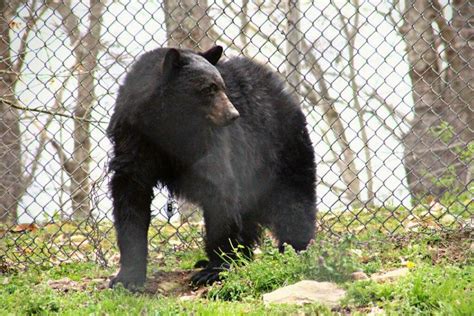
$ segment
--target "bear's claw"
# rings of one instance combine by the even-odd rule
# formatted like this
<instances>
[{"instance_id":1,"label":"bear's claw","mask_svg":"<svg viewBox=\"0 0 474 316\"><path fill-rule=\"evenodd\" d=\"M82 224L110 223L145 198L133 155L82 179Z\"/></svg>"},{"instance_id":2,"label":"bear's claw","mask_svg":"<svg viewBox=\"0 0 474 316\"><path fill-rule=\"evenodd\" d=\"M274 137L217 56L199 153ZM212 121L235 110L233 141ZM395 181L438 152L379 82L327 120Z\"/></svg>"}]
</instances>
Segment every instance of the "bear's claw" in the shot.
<instances>
[{"instance_id":1,"label":"bear's claw","mask_svg":"<svg viewBox=\"0 0 474 316\"><path fill-rule=\"evenodd\" d=\"M126 276L122 276L121 277L120 272L116 277L112 278L109 284L109 288L115 288L120 285L121 285L128 290L132 292L141 292L144 290L144 286L145 280L142 278Z\"/></svg>"},{"instance_id":2,"label":"bear's claw","mask_svg":"<svg viewBox=\"0 0 474 316\"><path fill-rule=\"evenodd\" d=\"M191 284L195 286L210 285L215 282L221 280L220 272L221 272L225 269L217 267L213 267L211 268L206 268L194 274L191 278Z\"/></svg>"}]
</instances>

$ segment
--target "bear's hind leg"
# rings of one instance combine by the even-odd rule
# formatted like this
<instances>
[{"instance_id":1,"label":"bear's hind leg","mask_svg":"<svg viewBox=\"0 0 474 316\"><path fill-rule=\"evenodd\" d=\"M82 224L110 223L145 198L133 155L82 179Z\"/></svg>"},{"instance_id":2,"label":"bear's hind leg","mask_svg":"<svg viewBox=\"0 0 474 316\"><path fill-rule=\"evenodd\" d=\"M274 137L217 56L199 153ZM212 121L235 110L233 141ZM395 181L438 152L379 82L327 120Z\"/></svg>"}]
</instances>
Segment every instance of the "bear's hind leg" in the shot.
<instances>
[{"instance_id":1,"label":"bear's hind leg","mask_svg":"<svg viewBox=\"0 0 474 316\"><path fill-rule=\"evenodd\" d=\"M287 186L281 186L272 196L270 200L268 210L269 212L267 216L271 216L270 220L272 230L279 242L279 251L283 252L285 243L291 245L296 251L305 250L310 241L315 238L315 231L316 225L315 221L316 213L316 209L312 193L306 194L296 188Z\"/></svg>"},{"instance_id":2,"label":"bear's hind leg","mask_svg":"<svg viewBox=\"0 0 474 316\"><path fill-rule=\"evenodd\" d=\"M251 212L247 214L243 215L242 224L242 229L240 233L240 247L239 251L248 259L253 259L253 249L259 242L261 238L262 232L262 228L260 224L259 218L255 217L255 214L259 214L256 211L255 212Z\"/></svg>"}]
</instances>

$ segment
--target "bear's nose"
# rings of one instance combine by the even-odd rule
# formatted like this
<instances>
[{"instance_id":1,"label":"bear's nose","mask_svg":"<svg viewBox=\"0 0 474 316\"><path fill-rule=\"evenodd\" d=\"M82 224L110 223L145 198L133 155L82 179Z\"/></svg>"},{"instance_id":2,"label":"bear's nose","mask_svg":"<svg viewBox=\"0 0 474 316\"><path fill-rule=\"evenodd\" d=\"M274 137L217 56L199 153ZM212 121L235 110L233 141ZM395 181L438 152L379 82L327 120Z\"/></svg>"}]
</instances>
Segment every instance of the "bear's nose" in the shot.
<instances>
[{"instance_id":1,"label":"bear's nose","mask_svg":"<svg viewBox=\"0 0 474 316\"><path fill-rule=\"evenodd\" d=\"M233 121L240 117L240 113L234 108L231 108L226 114L226 120L229 122Z\"/></svg>"}]
</instances>

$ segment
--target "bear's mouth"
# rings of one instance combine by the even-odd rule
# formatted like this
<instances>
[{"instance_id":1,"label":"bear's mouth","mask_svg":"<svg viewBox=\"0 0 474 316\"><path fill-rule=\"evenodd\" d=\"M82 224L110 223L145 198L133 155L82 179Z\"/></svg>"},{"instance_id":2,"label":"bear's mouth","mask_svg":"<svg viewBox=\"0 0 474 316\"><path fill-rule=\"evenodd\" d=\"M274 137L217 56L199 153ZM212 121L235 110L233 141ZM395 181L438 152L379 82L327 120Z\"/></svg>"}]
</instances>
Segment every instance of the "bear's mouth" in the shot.
<instances>
[{"instance_id":1,"label":"bear's mouth","mask_svg":"<svg viewBox=\"0 0 474 316\"><path fill-rule=\"evenodd\" d=\"M208 120L214 125L218 127L224 127L229 125L237 119L240 115L235 109L235 113L234 113L226 115L217 115L213 113L206 115L206 119Z\"/></svg>"}]
</instances>

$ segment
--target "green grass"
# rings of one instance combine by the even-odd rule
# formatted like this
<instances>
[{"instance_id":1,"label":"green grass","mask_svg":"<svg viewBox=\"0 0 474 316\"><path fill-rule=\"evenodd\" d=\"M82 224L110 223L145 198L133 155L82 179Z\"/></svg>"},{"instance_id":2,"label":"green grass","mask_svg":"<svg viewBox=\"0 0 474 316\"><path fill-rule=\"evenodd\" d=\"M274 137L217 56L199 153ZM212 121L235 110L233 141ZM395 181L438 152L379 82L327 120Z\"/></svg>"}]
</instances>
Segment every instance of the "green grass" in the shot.
<instances>
[{"instance_id":1,"label":"green grass","mask_svg":"<svg viewBox=\"0 0 474 316\"><path fill-rule=\"evenodd\" d=\"M329 314L329 309L316 305L310 305L300 308L293 306L265 306L259 302L226 302L204 299L189 301L181 301L176 298L169 298L156 294L133 294L123 289L110 290L98 287L96 283L90 282L79 288L69 285L70 290L59 290L50 288L48 281L55 280L60 280L66 277L72 280L80 281L85 277L99 277L111 274L109 270L102 269L93 264L83 264L78 263L63 265L45 270L37 269L31 269L25 272L0 277L0 296L2 300L0 315L31 315L36 314L45 315L50 314L73 315L107 314L112 315L159 315L187 315L191 314L204 315L260 315L264 314L275 315L284 315L298 312L304 312L310 314L318 313Z\"/></svg>"},{"instance_id":2,"label":"green grass","mask_svg":"<svg viewBox=\"0 0 474 316\"><path fill-rule=\"evenodd\" d=\"M416 314L421 315L474 315L474 266L459 267L450 265L440 266L423 265L396 282L379 284L373 281L360 281L348 285L348 294L345 300L345 306L377 306L383 309L387 314L394 313L408 315Z\"/></svg>"},{"instance_id":3,"label":"green grass","mask_svg":"<svg viewBox=\"0 0 474 316\"><path fill-rule=\"evenodd\" d=\"M350 279L350 274L361 267L352 251L356 245L352 238L345 238L335 243L331 243L323 238L319 238L310 245L307 250L298 254L291 247L287 246L285 253L281 255L268 241L262 248L263 254L251 262L243 257L236 261L231 261L231 268L229 272L225 272L226 280L223 284L213 286L208 294L210 298L225 300L240 300L260 298L262 294L269 292L283 286L305 279L324 281L344 282Z\"/></svg>"},{"instance_id":4,"label":"green grass","mask_svg":"<svg viewBox=\"0 0 474 316\"><path fill-rule=\"evenodd\" d=\"M284 254L279 253L268 236L252 262L242 258L230 261L231 269L226 274L226 280L209 288L208 292L192 300L181 300L182 296L191 295L191 289L187 284L187 274L179 271L191 269L196 261L205 257L198 237L202 228L197 225L183 225L178 232L171 226L155 225L150 232L150 246L160 251L150 251L148 278L156 284L179 282L177 290L161 291L156 288L141 294L133 294L123 289L106 289L107 279L117 271L117 255L114 232L110 224L102 224L94 227L69 223L49 224L21 232L0 231L0 258L0 315L48 315L52 314L71 315L245 315L332 314L328 308L315 304L302 307L281 305L265 306L262 302L262 295L275 289L305 279L336 282L348 291L348 295L336 312L367 313L373 308L378 308L389 314L412 315L474 315L474 253L472 249L472 230L461 229L464 219L458 218L456 229L444 232L435 229L448 210L438 207L431 208L420 207L412 218L405 209L360 210L336 216L330 213L322 214L327 224L334 220L333 230L341 233L342 238L321 232L306 251L295 253L289 246ZM351 272L362 271L369 275L406 266L410 267L409 275L393 282L351 281ZM462 205L470 207L464 209L463 218L472 213L472 204L461 201ZM394 228L399 232L396 236L389 234ZM357 232L357 238L351 236L351 232Z\"/></svg>"}]
</instances>

